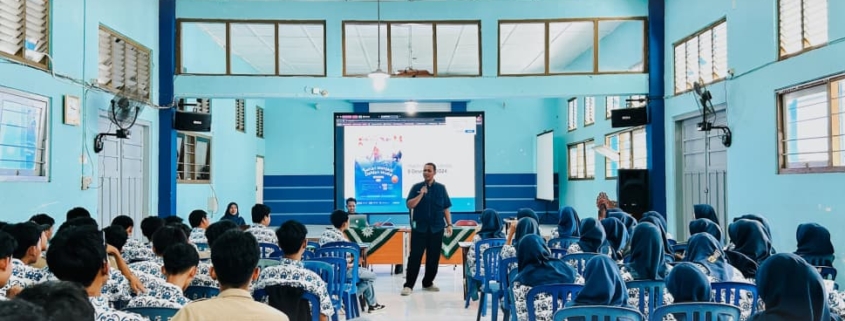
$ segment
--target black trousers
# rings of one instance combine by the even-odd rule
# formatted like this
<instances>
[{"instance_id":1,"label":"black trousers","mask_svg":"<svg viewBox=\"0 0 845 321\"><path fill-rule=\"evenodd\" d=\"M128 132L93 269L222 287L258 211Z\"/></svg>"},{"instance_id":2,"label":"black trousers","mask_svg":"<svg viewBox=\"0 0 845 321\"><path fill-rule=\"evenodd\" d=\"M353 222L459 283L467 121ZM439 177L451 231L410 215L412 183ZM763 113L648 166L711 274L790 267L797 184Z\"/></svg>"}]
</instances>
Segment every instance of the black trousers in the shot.
<instances>
[{"instance_id":1,"label":"black trousers","mask_svg":"<svg viewBox=\"0 0 845 321\"><path fill-rule=\"evenodd\" d=\"M413 289L420 271L421 262L423 254L427 254L425 272L422 282L423 287L428 287L432 286L438 270L441 246L444 234L444 229L436 232L412 230L411 235L410 248L406 273L406 280L404 287Z\"/></svg>"}]
</instances>

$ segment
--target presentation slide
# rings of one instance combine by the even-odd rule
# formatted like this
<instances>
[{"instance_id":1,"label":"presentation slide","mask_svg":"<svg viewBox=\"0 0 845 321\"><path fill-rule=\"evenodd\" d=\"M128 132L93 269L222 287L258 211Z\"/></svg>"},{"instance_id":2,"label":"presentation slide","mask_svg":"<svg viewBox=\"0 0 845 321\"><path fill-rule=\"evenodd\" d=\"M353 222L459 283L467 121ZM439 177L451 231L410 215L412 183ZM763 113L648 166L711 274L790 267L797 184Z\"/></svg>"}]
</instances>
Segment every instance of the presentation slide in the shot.
<instances>
[{"instance_id":1,"label":"presentation slide","mask_svg":"<svg viewBox=\"0 0 845 321\"><path fill-rule=\"evenodd\" d=\"M553 141L554 131L548 131L537 135L535 148L536 152L536 198L540 200L554 201L554 145Z\"/></svg>"},{"instance_id":2,"label":"presentation slide","mask_svg":"<svg viewBox=\"0 0 845 321\"><path fill-rule=\"evenodd\" d=\"M336 113L335 118L335 185L337 208L344 208L346 198L355 197L358 203L356 211L362 213L407 213L406 198L413 185L423 181L423 168L426 163L434 163L438 169L434 180L445 185L452 203L451 212L475 212L483 209L483 113L419 113L414 115L388 113L355 114Z\"/></svg>"}]
</instances>

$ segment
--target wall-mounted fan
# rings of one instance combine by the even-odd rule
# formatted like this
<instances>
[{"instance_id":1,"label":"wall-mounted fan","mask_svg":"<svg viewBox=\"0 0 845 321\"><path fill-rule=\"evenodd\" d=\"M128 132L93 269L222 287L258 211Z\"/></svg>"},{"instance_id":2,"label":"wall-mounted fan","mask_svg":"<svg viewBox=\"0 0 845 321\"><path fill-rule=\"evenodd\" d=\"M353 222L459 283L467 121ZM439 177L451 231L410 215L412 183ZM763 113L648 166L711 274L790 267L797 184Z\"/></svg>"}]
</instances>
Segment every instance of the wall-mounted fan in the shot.
<instances>
[{"instance_id":1,"label":"wall-mounted fan","mask_svg":"<svg viewBox=\"0 0 845 321\"><path fill-rule=\"evenodd\" d=\"M103 139L107 136L114 136L120 139L124 139L129 138L131 133L129 130L135 123L144 106L139 99L134 99L139 95L134 95L131 90L124 89L111 100L110 105L108 118L118 129L113 133L101 133L96 136L94 142L94 152L98 153L103 150L104 146Z\"/></svg>"},{"instance_id":2,"label":"wall-mounted fan","mask_svg":"<svg viewBox=\"0 0 845 321\"><path fill-rule=\"evenodd\" d=\"M732 143L732 132L728 126L716 126L708 119L711 114L714 118L715 116L716 112L713 106L711 93L702 85L697 82L694 83L694 92L699 98L699 102L702 108L701 112L702 118L702 122L698 123L697 126L698 131L710 132L713 129L720 129L723 133L721 137L722 144L726 147L730 147Z\"/></svg>"}]
</instances>

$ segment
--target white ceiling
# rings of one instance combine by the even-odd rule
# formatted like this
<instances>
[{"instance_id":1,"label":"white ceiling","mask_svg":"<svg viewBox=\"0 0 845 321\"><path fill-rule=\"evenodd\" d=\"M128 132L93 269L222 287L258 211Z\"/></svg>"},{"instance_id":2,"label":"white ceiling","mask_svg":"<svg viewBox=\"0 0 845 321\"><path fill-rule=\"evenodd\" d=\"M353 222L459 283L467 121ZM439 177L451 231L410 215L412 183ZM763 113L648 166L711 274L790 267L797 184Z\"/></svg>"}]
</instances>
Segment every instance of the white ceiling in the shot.
<instances>
[{"instance_id":1,"label":"white ceiling","mask_svg":"<svg viewBox=\"0 0 845 321\"><path fill-rule=\"evenodd\" d=\"M279 24L279 70L281 75L324 75L324 38L323 25ZM500 24L500 56L502 74L542 74L545 68L544 55L545 28L543 23ZM554 22L549 25L550 72L592 72L593 22L583 22ZM231 25L231 35L232 55L246 63L232 62L232 74L275 74L275 24L249 24L239 23ZM479 53L478 24L437 24L437 63L438 75L477 75L479 70ZM434 57L433 28L431 24L392 24L392 73L409 67L433 72ZM378 68L378 41L375 23L361 24L346 23L346 75L364 75ZM200 23L199 27L221 47L225 49L225 28L223 24ZM634 23L641 26L643 21L600 21L599 26L599 39L609 36L624 23ZM388 26L384 22L381 27L381 70L388 71L386 31ZM582 55L586 57L585 61L572 65ZM325 0L272 0L277 1L329 1ZM268 0L228 0L233 1L272 1ZM635 49L631 52L643 52Z\"/></svg>"}]
</instances>

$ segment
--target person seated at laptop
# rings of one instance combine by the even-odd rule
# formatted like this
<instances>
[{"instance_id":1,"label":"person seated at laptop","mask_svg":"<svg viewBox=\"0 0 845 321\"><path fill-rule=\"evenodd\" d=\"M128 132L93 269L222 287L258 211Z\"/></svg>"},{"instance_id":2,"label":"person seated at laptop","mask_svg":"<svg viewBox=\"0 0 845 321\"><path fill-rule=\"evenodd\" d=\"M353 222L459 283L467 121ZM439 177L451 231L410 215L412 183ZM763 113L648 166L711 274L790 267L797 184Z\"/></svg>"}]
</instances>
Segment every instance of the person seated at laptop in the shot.
<instances>
[{"instance_id":1,"label":"person seated at laptop","mask_svg":"<svg viewBox=\"0 0 845 321\"><path fill-rule=\"evenodd\" d=\"M330 217L333 227L323 232L320 238L319 242L321 246L330 242L349 242L344 233L349 227L349 214L341 210L334 210ZM375 296L374 283L376 277L375 273L364 268L359 268L358 273L359 281L357 285L358 292L362 294L366 303L369 307L368 312L371 313L385 308L383 304L379 304ZM347 278L350 278L352 272L351 263L348 263Z\"/></svg>"}]
</instances>

